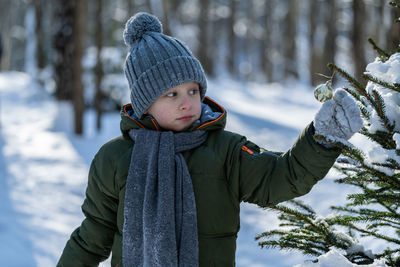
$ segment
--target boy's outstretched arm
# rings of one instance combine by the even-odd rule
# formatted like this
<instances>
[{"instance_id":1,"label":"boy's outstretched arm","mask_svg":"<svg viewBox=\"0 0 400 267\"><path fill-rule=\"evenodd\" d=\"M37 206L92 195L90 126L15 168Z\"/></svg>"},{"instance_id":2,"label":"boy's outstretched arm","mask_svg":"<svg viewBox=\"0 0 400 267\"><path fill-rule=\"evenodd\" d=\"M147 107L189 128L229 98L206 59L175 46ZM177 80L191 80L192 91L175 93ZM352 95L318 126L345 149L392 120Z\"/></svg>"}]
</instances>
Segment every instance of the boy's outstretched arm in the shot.
<instances>
[{"instance_id":1,"label":"boy's outstretched arm","mask_svg":"<svg viewBox=\"0 0 400 267\"><path fill-rule=\"evenodd\" d=\"M311 123L304 130L297 139L291 149L284 153L273 153L265 151L250 141L244 140L236 144L231 155L228 177L232 187L241 201L253 203L263 206L270 206L308 193L315 184L325 176L334 163L340 153L340 149L329 149L316 142L313 137L314 133L314 127ZM250 151L241 148L244 146Z\"/></svg>"},{"instance_id":2,"label":"boy's outstretched arm","mask_svg":"<svg viewBox=\"0 0 400 267\"><path fill-rule=\"evenodd\" d=\"M229 163L227 171L231 186L241 200L264 206L272 205L306 194L311 190L312 186L325 176L334 163L341 151L325 143L317 142L313 137L315 133L334 138L348 139L362 127L362 121L358 107L344 90L337 90L333 100L324 103L314 120L300 135L290 150L285 153L279 154L265 152L256 145L246 140L242 140L236 143L230 154Z\"/></svg>"},{"instance_id":3,"label":"boy's outstretched arm","mask_svg":"<svg viewBox=\"0 0 400 267\"><path fill-rule=\"evenodd\" d=\"M86 217L80 226L72 234L65 247L57 265L58 267L98 266L98 264L108 258L112 246L114 234L117 230L116 221L117 201L111 192L107 192L104 188L114 188L104 184L113 181L112 177L113 173L107 173L107 168L102 168L104 159L98 159L95 156L90 168L88 184L86 192L86 198L82 206L82 211ZM98 169L97 165L101 166Z\"/></svg>"}]
</instances>

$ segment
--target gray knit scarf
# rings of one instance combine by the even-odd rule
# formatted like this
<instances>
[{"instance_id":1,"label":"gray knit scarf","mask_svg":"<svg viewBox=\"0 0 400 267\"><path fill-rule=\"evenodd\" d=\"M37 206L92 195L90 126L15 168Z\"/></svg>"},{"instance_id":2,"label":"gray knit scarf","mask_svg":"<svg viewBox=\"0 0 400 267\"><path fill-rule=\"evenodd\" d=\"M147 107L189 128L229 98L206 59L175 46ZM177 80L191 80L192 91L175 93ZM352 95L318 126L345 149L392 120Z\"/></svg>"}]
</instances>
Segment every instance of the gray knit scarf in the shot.
<instances>
[{"instance_id":1,"label":"gray knit scarf","mask_svg":"<svg viewBox=\"0 0 400 267\"><path fill-rule=\"evenodd\" d=\"M179 266L190 267L198 266L198 242L196 208L193 188L190 175L184 158L180 152L194 148L202 144L207 139L207 132L203 131L183 132L178 133L168 132L160 132L142 129L134 130L129 131L130 137L135 141L126 186L124 213L123 238L123 266L146 267L168 266L175 267Z\"/></svg>"}]
</instances>

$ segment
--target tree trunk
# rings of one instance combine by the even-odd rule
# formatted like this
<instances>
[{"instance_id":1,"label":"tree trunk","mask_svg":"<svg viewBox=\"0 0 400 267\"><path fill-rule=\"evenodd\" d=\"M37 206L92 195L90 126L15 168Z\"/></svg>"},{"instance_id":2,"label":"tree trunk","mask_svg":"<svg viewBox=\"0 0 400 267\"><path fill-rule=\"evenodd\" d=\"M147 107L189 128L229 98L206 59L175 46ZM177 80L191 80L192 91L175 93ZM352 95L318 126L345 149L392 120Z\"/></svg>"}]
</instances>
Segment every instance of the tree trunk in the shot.
<instances>
[{"instance_id":1,"label":"tree trunk","mask_svg":"<svg viewBox=\"0 0 400 267\"><path fill-rule=\"evenodd\" d=\"M268 82L272 82L273 80L273 68L271 60L272 47L271 38L272 30L271 32L273 20L269 14L273 13L273 7L274 9L273 2L268 0L266 1L265 2L265 14L263 17L263 25L264 33L261 42L261 49L262 67L264 73L266 74Z\"/></svg>"},{"instance_id":2,"label":"tree trunk","mask_svg":"<svg viewBox=\"0 0 400 267\"><path fill-rule=\"evenodd\" d=\"M400 40L400 23L398 22L394 22L396 19L400 17L400 9L395 7L390 7L391 11L390 9L391 19L390 17L391 26L388 33L387 34L387 50L389 51L393 51L400 48L399 46Z\"/></svg>"},{"instance_id":3,"label":"tree trunk","mask_svg":"<svg viewBox=\"0 0 400 267\"><path fill-rule=\"evenodd\" d=\"M126 20L127 20L132 16L134 15L135 11L134 12L135 8L135 1L133 0L126 0L127 2L127 16Z\"/></svg>"},{"instance_id":4,"label":"tree trunk","mask_svg":"<svg viewBox=\"0 0 400 267\"><path fill-rule=\"evenodd\" d=\"M284 37L283 41L284 55L285 64L284 62L284 78L298 78L297 66L296 45L296 36L297 14L298 10L296 0L287 0L288 11L284 20L283 27Z\"/></svg>"},{"instance_id":5,"label":"tree trunk","mask_svg":"<svg viewBox=\"0 0 400 267\"><path fill-rule=\"evenodd\" d=\"M170 6L169 0L165 0L161 2L162 4L162 9L163 13L162 17L163 33L167 35L171 36L171 32L169 24L169 20Z\"/></svg>"},{"instance_id":6,"label":"tree trunk","mask_svg":"<svg viewBox=\"0 0 400 267\"><path fill-rule=\"evenodd\" d=\"M76 134L83 134L83 114L84 110L83 85L81 80L82 70L83 39L85 30L85 26L84 15L86 0L75 0L67 1L59 0L55 2L54 10L55 18L55 27L56 31L54 35L55 60L54 64L56 85L56 96L58 100L72 100L74 109L74 130Z\"/></svg>"},{"instance_id":7,"label":"tree trunk","mask_svg":"<svg viewBox=\"0 0 400 267\"><path fill-rule=\"evenodd\" d=\"M330 63L334 63L334 59L336 50L336 44L335 46L337 32L336 29L337 13L335 2L335 0L328 0L327 3L328 5L327 10L329 11L326 18L326 23L327 33L325 37L324 47L324 56L326 64Z\"/></svg>"},{"instance_id":8,"label":"tree trunk","mask_svg":"<svg viewBox=\"0 0 400 267\"><path fill-rule=\"evenodd\" d=\"M227 25L228 29L228 44L229 54L228 52L226 63L228 71L233 75L237 74L236 73L236 65L235 56L237 53L236 37L235 34L234 29L236 13L236 9L237 5L236 0L230 0L230 4L231 12L229 18L228 16L228 21Z\"/></svg>"},{"instance_id":9,"label":"tree trunk","mask_svg":"<svg viewBox=\"0 0 400 267\"><path fill-rule=\"evenodd\" d=\"M3 53L3 43L2 38L0 33L0 67L1 65L1 61ZM0 69L1 71L1 66Z\"/></svg>"},{"instance_id":10,"label":"tree trunk","mask_svg":"<svg viewBox=\"0 0 400 267\"><path fill-rule=\"evenodd\" d=\"M73 88L74 88L73 81L73 60L74 42L73 38L74 26L74 15L75 9L74 0L69 1L57 0L54 4L54 16L55 20L54 23L55 33L53 37L54 55L54 64L55 74L56 90L55 95L58 100L72 100Z\"/></svg>"},{"instance_id":11,"label":"tree trunk","mask_svg":"<svg viewBox=\"0 0 400 267\"><path fill-rule=\"evenodd\" d=\"M364 43L365 43L367 38L366 39L364 35L365 19L365 5L363 0L353 0L353 6L352 4L353 12L353 26L352 35L354 67L354 77L359 80L364 71L366 66Z\"/></svg>"},{"instance_id":12,"label":"tree trunk","mask_svg":"<svg viewBox=\"0 0 400 267\"><path fill-rule=\"evenodd\" d=\"M11 29L15 22L16 16L15 17L16 9L16 3L14 2L4 0L0 0L1 7L0 12L1 21L0 26L0 40L2 48L2 52L0 58L0 70L11 70L11 59L14 52L13 50L11 34Z\"/></svg>"},{"instance_id":13,"label":"tree trunk","mask_svg":"<svg viewBox=\"0 0 400 267\"><path fill-rule=\"evenodd\" d=\"M181 24L183 20L182 12L180 12L180 7L183 1L181 0L169 0L169 11L170 9L169 16L170 20L173 26L175 22L176 23Z\"/></svg>"},{"instance_id":14,"label":"tree trunk","mask_svg":"<svg viewBox=\"0 0 400 267\"><path fill-rule=\"evenodd\" d=\"M43 27L43 9L45 5L45 3L41 0L34 0L35 12L36 24L35 33L36 31L37 45L37 54L36 54L38 69L42 69L47 65L47 61L45 49L44 47L45 35Z\"/></svg>"},{"instance_id":15,"label":"tree trunk","mask_svg":"<svg viewBox=\"0 0 400 267\"><path fill-rule=\"evenodd\" d=\"M337 10L335 0L328 0L326 4L325 2L327 14L326 13L325 23L327 31L324 42L323 58L321 63L321 68L320 72L326 74L330 73L329 69L325 66L329 63L335 63L336 43L337 30L336 28L337 14Z\"/></svg>"},{"instance_id":16,"label":"tree trunk","mask_svg":"<svg viewBox=\"0 0 400 267\"><path fill-rule=\"evenodd\" d=\"M146 5L148 13L153 13L152 7L152 3L150 2L153 0L146 0Z\"/></svg>"},{"instance_id":17,"label":"tree trunk","mask_svg":"<svg viewBox=\"0 0 400 267\"><path fill-rule=\"evenodd\" d=\"M102 110L102 105L103 95L101 87L103 76L103 66L102 62L101 55L103 44L103 36L102 13L103 5L102 0L97 0L96 17L95 41L97 49L97 59L95 69L95 83L96 89L95 102L96 114L97 112L96 127L99 132L102 126L101 124Z\"/></svg>"},{"instance_id":18,"label":"tree trunk","mask_svg":"<svg viewBox=\"0 0 400 267\"><path fill-rule=\"evenodd\" d=\"M34 79L36 79L38 73L37 60L37 39L35 26L36 24L36 17L35 7L32 2L27 5L27 9L24 17L24 28L26 39L25 45L24 62L24 71L28 74Z\"/></svg>"},{"instance_id":19,"label":"tree trunk","mask_svg":"<svg viewBox=\"0 0 400 267\"><path fill-rule=\"evenodd\" d=\"M318 15L321 10L319 5L318 0L310 0L309 16L309 32L310 54L310 80L312 85L314 86L323 81L327 79L321 77L318 73L320 73L322 68L323 64L321 64L322 58L322 50L321 45L316 42L317 36L316 37L317 31L316 33L317 26L320 21L318 18Z\"/></svg>"},{"instance_id":20,"label":"tree trunk","mask_svg":"<svg viewBox=\"0 0 400 267\"><path fill-rule=\"evenodd\" d=\"M208 17L210 6L210 0L200 0L200 6L199 29L200 29L199 36L199 43L201 44L198 49L199 59L203 66L204 70L208 75L213 76L213 63L210 57L210 53L211 49L209 49L209 15Z\"/></svg>"},{"instance_id":21,"label":"tree trunk","mask_svg":"<svg viewBox=\"0 0 400 267\"><path fill-rule=\"evenodd\" d=\"M75 7L73 29L73 60L72 58L73 66L73 72L72 70L73 78L73 104L74 108L75 128L75 134L81 135L83 132L83 118L85 106L84 105L83 86L81 77L83 72L81 61L82 63L83 50L84 36L86 27L85 14L87 0L72 0L76 2L75 3Z\"/></svg>"},{"instance_id":22,"label":"tree trunk","mask_svg":"<svg viewBox=\"0 0 400 267\"><path fill-rule=\"evenodd\" d=\"M246 64L244 69L241 69L241 75L247 80L251 79L251 75L253 71L254 62L252 57L254 52L255 43L254 32L255 18L254 5L252 1L247 1L247 21L246 19L247 28L244 45L243 48L244 60Z\"/></svg>"},{"instance_id":23,"label":"tree trunk","mask_svg":"<svg viewBox=\"0 0 400 267\"><path fill-rule=\"evenodd\" d=\"M384 48L386 40L385 39L385 31L386 31L385 27L382 26L385 25L384 18L384 13L386 4L387 5L386 0L379 0L374 8L372 14L369 14L377 17L373 26L373 39L380 47Z\"/></svg>"},{"instance_id":24,"label":"tree trunk","mask_svg":"<svg viewBox=\"0 0 400 267\"><path fill-rule=\"evenodd\" d=\"M179 11L179 7L181 3L181 0L169 0L171 6L171 10L175 13L178 13Z\"/></svg>"}]
</instances>

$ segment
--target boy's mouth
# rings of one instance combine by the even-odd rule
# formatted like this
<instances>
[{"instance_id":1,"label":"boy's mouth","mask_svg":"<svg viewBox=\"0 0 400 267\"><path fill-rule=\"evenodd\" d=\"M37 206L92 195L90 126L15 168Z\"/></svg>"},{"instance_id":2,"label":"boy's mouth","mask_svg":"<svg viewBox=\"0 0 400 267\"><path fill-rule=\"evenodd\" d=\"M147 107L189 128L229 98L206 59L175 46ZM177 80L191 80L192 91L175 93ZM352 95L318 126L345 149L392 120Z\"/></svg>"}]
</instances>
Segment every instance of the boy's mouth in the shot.
<instances>
[{"instance_id":1,"label":"boy's mouth","mask_svg":"<svg viewBox=\"0 0 400 267\"><path fill-rule=\"evenodd\" d=\"M184 116L177 119L177 120L184 121L188 121L192 119L193 117L193 115L186 115L188 116Z\"/></svg>"}]
</instances>

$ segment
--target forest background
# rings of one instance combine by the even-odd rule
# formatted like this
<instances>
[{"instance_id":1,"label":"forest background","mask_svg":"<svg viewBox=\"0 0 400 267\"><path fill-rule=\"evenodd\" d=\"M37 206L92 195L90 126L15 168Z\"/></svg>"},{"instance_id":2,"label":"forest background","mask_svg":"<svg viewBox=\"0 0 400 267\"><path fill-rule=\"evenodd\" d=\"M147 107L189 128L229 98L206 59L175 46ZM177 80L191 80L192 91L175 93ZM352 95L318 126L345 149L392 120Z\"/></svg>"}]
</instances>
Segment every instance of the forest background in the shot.
<instances>
[{"instance_id":1,"label":"forest background","mask_svg":"<svg viewBox=\"0 0 400 267\"><path fill-rule=\"evenodd\" d=\"M62 123L69 124L62 102L71 102L74 112L74 131L78 139L88 128L83 117L95 108L97 115L96 126L98 130L111 128L105 115L116 114L121 106L129 101L129 91L123 72L124 60L128 51L122 39L122 33L126 20L135 13L145 11L153 13L161 19L165 33L175 36L187 43L202 63L208 75L211 87L218 86L220 81L232 80L236 82L227 85L234 87L243 84L241 99L236 99L242 109L250 108L242 104L250 84L263 84L258 100L264 108L274 107L274 90L281 87L282 101L273 112L267 113L285 121L290 114L281 109L286 104L295 103L294 98L303 99L302 107L306 109L305 99L307 94L301 88L309 90L314 86L328 79L322 75L331 76L331 71L326 67L326 63L335 63L359 79L366 65L374 60L376 53L366 40L370 37L381 47L392 52L400 41L399 23L393 23L394 19L400 16L398 9L391 9L388 4L389 0L279 0L205 0L136 1L118 0L49 1L39 0L0 0L0 61L3 80L0 102L0 108L19 107L13 96L8 100L7 92L34 92L37 85L58 100L57 104L63 117ZM19 162L5 153L4 168L0 168L0 174L10 181L17 177L27 177L20 166L29 164L23 156ZM7 129L13 129L11 112L5 112L0 120L4 136L5 148L18 149L10 140L24 130L7 135ZM23 76L12 71L21 71L36 80L18 89L18 81ZM235 103L235 94L225 88L216 88L222 100L227 95ZM81 139L80 150L89 155L93 148L83 145L83 140L89 144L89 139ZM5 170L12 170L16 166L20 173L13 178ZM41 117L49 116L50 111L44 105ZM63 171L68 177L77 166ZM294 112L296 121L304 119L300 113ZM38 118L32 121L35 129L40 125ZM30 102L27 107L33 115L34 105ZM256 108L255 99L251 99L251 109ZM54 172L55 162L50 161L49 165ZM248 235L250 242L254 242L253 235ZM46 223L54 223L45 216ZM34 233L39 236L43 233L38 230ZM248 121L250 117L242 117L243 121ZM235 113L229 117L235 121ZM69 189L60 183L64 191ZM249 219L259 217L243 216ZM30 128L27 133L34 135ZM48 154L54 157L54 151ZM45 143L40 143L41 150ZM22 196L14 193L9 195ZM291 91L283 90L289 87Z\"/></svg>"},{"instance_id":2,"label":"forest background","mask_svg":"<svg viewBox=\"0 0 400 267\"><path fill-rule=\"evenodd\" d=\"M161 19L165 33L183 40L200 60L210 79L228 75L236 80L272 83L294 81L314 85L326 80L320 73L330 76L326 63L337 63L356 77L360 77L366 66L376 56L366 40L371 36L380 47L390 51L394 49L400 38L399 24L391 23L399 15L397 9L389 9L388 0L252 0L248 1L230 0L74 0L69 1L23 0L0 0L0 49L1 71L11 70L24 71L31 75L59 100L73 101L75 113L75 132L81 135L83 131L83 116L85 109L95 107L98 115L97 128L101 128L101 117L104 112L117 110L127 102L127 86L123 73L123 64L127 49L122 39L122 33L126 20L136 12L145 11L155 14Z\"/></svg>"}]
</instances>

